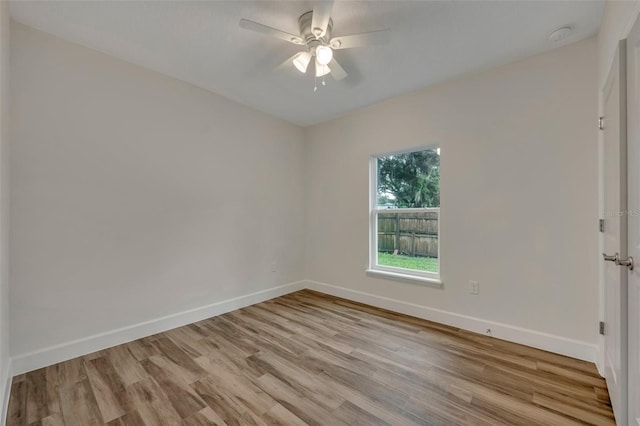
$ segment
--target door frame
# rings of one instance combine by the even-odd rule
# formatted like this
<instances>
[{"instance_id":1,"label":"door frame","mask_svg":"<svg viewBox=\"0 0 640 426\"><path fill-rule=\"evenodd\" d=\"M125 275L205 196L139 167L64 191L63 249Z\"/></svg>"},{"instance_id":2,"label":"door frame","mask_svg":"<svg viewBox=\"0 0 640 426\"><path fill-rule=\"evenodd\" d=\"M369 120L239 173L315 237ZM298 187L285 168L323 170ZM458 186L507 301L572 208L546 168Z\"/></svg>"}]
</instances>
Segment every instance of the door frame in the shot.
<instances>
[{"instance_id":1,"label":"door frame","mask_svg":"<svg viewBox=\"0 0 640 426\"><path fill-rule=\"evenodd\" d=\"M635 20L627 38L627 159L628 205L627 209L629 221L628 234L628 253L640 261L640 219L638 215L638 208L640 204L640 168L638 164L640 157L640 126L637 120L632 120L628 117L636 117L640 111L640 82L638 78L640 74L640 16ZM640 424L640 384L637 380L640 376L640 315L640 274L639 269L635 268L628 272L628 343L628 424Z\"/></svg>"},{"instance_id":2,"label":"door frame","mask_svg":"<svg viewBox=\"0 0 640 426\"><path fill-rule=\"evenodd\" d=\"M598 170L598 210L599 218L604 219L604 156L603 148L604 150L603 132L598 131L598 162L597 166ZM604 266L602 260L602 255L604 244L603 233L598 233L598 252L594 254L594 260L598 262L599 267L598 278L599 321L604 321L605 308L604 307ZM619 40L626 39L634 26L637 19L640 19L640 1L637 1L631 12L625 16L628 20L624 26L619 26L622 28L615 40L616 46ZM600 375L604 376L604 336L599 335L597 348L596 366ZM602 117L603 113L603 100L602 95L606 81L598 89L598 117ZM603 59L608 61L607 73L604 76L608 76L614 58L611 56ZM600 50L597 54L603 54Z\"/></svg>"},{"instance_id":3,"label":"door frame","mask_svg":"<svg viewBox=\"0 0 640 426\"><path fill-rule=\"evenodd\" d=\"M602 149L600 159L602 166L600 183L602 188L601 217L604 221L605 228L600 230L602 254L615 251L622 258L626 258L628 235L627 218L623 215L606 219L606 191L608 171L606 157L607 146L605 146L605 135L608 129L616 129L620 137L616 140L610 140L609 143L616 146L617 155L614 179L619 179L619 185L616 190L617 194L609 194L620 200L614 207L621 212L627 210L628 189L627 178L627 84L626 38L619 41L605 82L599 94L601 107L599 141ZM627 295L628 285L627 269L599 258L603 281L601 300L603 308L601 317L605 324L602 340L603 357L600 374L607 379L607 386L616 385L616 389L609 388L609 392L612 397L612 406L618 424L626 426L628 415L628 299ZM617 248L606 247L606 230L615 220L619 221ZM612 285L619 286L618 294L615 300L619 311L611 313L606 311L608 294L612 289ZM618 107L618 116L616 122L610 122L608 115L613 112L604 110L610 97L614 94L618 97L614 107ZM611 351L611 347L607 347L607 337L616 336L613 347L616 355L614 360L608 359L607 354ZM607 282L607 268L613 268L613 273L618 277L615 283ZM614 361L610 376L607 361ZM610 323L606 323L610 315L617 317Z\"/></svg>"},{"instance_id":4,"label":"door frame","mask_svg":"<svg viewBox=\"0 0 640 426\"><path fill-rule=\"evenodd\" d=\"M598 200L599 216L602 220L605 216L604 207L604 136L603 132L598 132ZM602 322L605 317L605 300L604 296L605 288L605 269L601 256L604 246L604 237L602 233L599 233L599 250L597 254L598 258L599 272L599 317ZM636 4L631 13L627 15L628 21L619 34L619 39L625 41L638 21L640 21L640 0ZM598 342L598 352L596 362L597 369L602 376L604 376L605 357L604 336L600 334ZM606 89L608 78L598 92L599 97L598 104L598 115L602 118L604 107L604 99L603 94ZM627 404L629 409L625 417L631 415L631 393L627 388ZM605 58L610 61L608 71L606 75L608 77L612 68L614 57ZM629 386L631 386L631 371L627 367L627 381ZM628 168L634 167L635 165L626 164ZM628 417L630 424L634 418ZM640 259L636 259L637 265ZM628 357L633 356L629 352ZM627 95L629 85L627 85ZM629 346L627 350L632 350ZM636 176L640 176L639 172Z\"/></svg>"}]
</instances>

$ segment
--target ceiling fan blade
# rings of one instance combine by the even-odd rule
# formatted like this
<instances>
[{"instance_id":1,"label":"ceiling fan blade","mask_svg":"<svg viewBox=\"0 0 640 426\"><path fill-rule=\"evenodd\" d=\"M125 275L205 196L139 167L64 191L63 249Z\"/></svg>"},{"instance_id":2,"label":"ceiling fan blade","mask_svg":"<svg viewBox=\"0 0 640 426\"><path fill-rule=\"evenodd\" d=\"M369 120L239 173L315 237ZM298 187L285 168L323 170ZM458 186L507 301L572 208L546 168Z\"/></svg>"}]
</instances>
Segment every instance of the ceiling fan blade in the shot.
<instances>
[{"instance_id":1,"label":"ceiling fan blade","mask_svg":"<svg viewBox=\"0 0 640 426\"><path fill-rule=\"evenodd\" d=\"M330 61L329 66L331 70L331 74L335 80L341 80L347 77L348 75L347 73L338 62L337 62L335 58Z\"/></svg>"},{"instance_id":2,"label":"ceiling fan blade","mask_svg":"<svg viewBox=\"0 0 640 426\"><path fill-rule=\"evenodd\" d=\"M275 37L294 44L303 44L302 39L298 36L252 21L245 19L241 19L239 22L239 26L242 28L270 36Z\"/></svg>"},{"instance_id":3,"label":"ceiling fan blade","mask_svg":"<svg viewBox=\"0 0 640 426\"><path fill-rule=\"evenodd\" d=\"M333 5L333 0L327 1L318 1L315 5L313 9L312 18L312 26L311 26L313 34L318 38L324 36L326 32L331 16L332 9Z\"/></svg>"},{"instance_id":4,"label":"ceiling fan blade","mask_svg":"<svg viewBox=\"0 0 640 426\"><path fill-rule=\"evenodd\" d=\"M335 37L329 43L332 49L345 49L365 46L376 45L387 43L390 39L391 30L382 30L365 33Z\"/></svg>"}]
</instances>

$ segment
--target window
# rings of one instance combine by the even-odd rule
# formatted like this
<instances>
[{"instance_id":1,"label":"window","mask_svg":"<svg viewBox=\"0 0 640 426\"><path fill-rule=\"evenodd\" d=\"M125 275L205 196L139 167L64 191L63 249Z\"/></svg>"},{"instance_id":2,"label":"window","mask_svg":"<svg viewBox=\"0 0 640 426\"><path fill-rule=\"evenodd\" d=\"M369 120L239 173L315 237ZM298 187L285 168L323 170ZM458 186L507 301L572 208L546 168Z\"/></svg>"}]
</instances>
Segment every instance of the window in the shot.
<instances>
[{"instance_id":1,"label":"window","mask_svg":"<svg viewBox=\"0 0 640 426\"><path fill-rule=\"evenodd\" d=\"M368 272L400 279L410 279L440 285L439 241L440 187L440 147L432 146L428 148L421 148L373 156L371 160L370 265Z\"/></svg>"}]
</instances>

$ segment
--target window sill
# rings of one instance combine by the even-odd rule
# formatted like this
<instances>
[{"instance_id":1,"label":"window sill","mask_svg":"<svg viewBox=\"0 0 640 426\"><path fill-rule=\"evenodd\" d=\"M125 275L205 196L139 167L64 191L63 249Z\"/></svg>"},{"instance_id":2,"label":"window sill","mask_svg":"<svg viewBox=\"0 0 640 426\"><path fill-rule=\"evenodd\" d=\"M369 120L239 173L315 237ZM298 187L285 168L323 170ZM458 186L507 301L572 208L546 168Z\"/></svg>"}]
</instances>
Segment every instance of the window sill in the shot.
<instances>
[{"instance_id":1,"label":"window sill","mask_svg":"<svg viewBox=\"0 0 640 426\"><path fill-rule=\"evenodd\" d=\"M392 272L374 269L367 269L366 271L367 275L377 278L384 278L391 279L397 281L409 282L414 284L418 284L436 288L443 288L443 283L440 279L400 273L396 272Z\"/></svg>"}]
</instances>

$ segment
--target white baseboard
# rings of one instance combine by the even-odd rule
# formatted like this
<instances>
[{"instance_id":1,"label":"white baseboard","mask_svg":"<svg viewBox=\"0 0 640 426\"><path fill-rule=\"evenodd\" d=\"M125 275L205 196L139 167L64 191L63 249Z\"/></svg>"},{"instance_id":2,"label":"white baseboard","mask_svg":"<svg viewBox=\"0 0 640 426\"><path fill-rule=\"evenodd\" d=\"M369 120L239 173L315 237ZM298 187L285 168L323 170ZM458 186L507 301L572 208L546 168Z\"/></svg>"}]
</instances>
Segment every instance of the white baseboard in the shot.
<instances>
[{"instance_id":1,"label":"white baseboard","mask_svg":"<svg viewBox=\"0 0 640 426\"><path fill-rule=\"evenodd\" d=\"M598 345L597 346L597 358L595 362L598 372L602 377L604 377L605 371L604 367L605 365L604 361L605 357L604 352L604 336L600 336Z\"/></svg>"},{"instance_id":2,"label":"white baseboard","mask_svg":"<svg viewBox=\"0 0 640 426\"><path fill-rule=\"evenodd\" d=\"M2 402L2 406L0 408L0 425L4 426L6 424L6 420L8 413L8 406L13 374L12 373L12 363L11 359L9 359L6 366L0 379L1 381L0 386L2 386L3 393L1 398Z\"/></svg>"},{"instance_id":3,"label":"white baseboard","mask_svg":"<svg viewBox=\"0 0 640 426\"><path fill-rule=\"evenodd\" d=\"M141 338L212 317L300 290L305 288L305 281L298 281L226 300L133 325L60 344L12 357L12 373L16 375L57 363Z\"/></svg>"},{"instance_id":4,"label":"white baseboard","mask_svg":"<svg viewBox=\"0 0 640 426\"><path fill-rule=\"evenodd\" d=\"M428 320L466 330L483 334L489 327L492 331L492 336L496 338L595 363L597 358L598 347L594 344L514 326L450 312L385 297L319 282L306 280L306 288L339 297L408 315Z\"/></svg>"},{"instance_id":5,"label":"white baseboard","mask_svg":"<svg viewBox=\"0 0 640 426\"><path fill-rule=\"evenodd\" d=\"M483 334L487 328L491 328L493 337L596 363L598 350L597 345L501 323L463 315L389 298L319 282L307 280L295 282L245 295L182 312L45 348L35 351L14 356L11 360L11 373L0 385L10 386L11 376L20 374L137 339L216 316L228 312L307 288L328 294L455 327ZM3 397L3 411L8 403L8 391Z\"/></svg>"}]
</instances>

